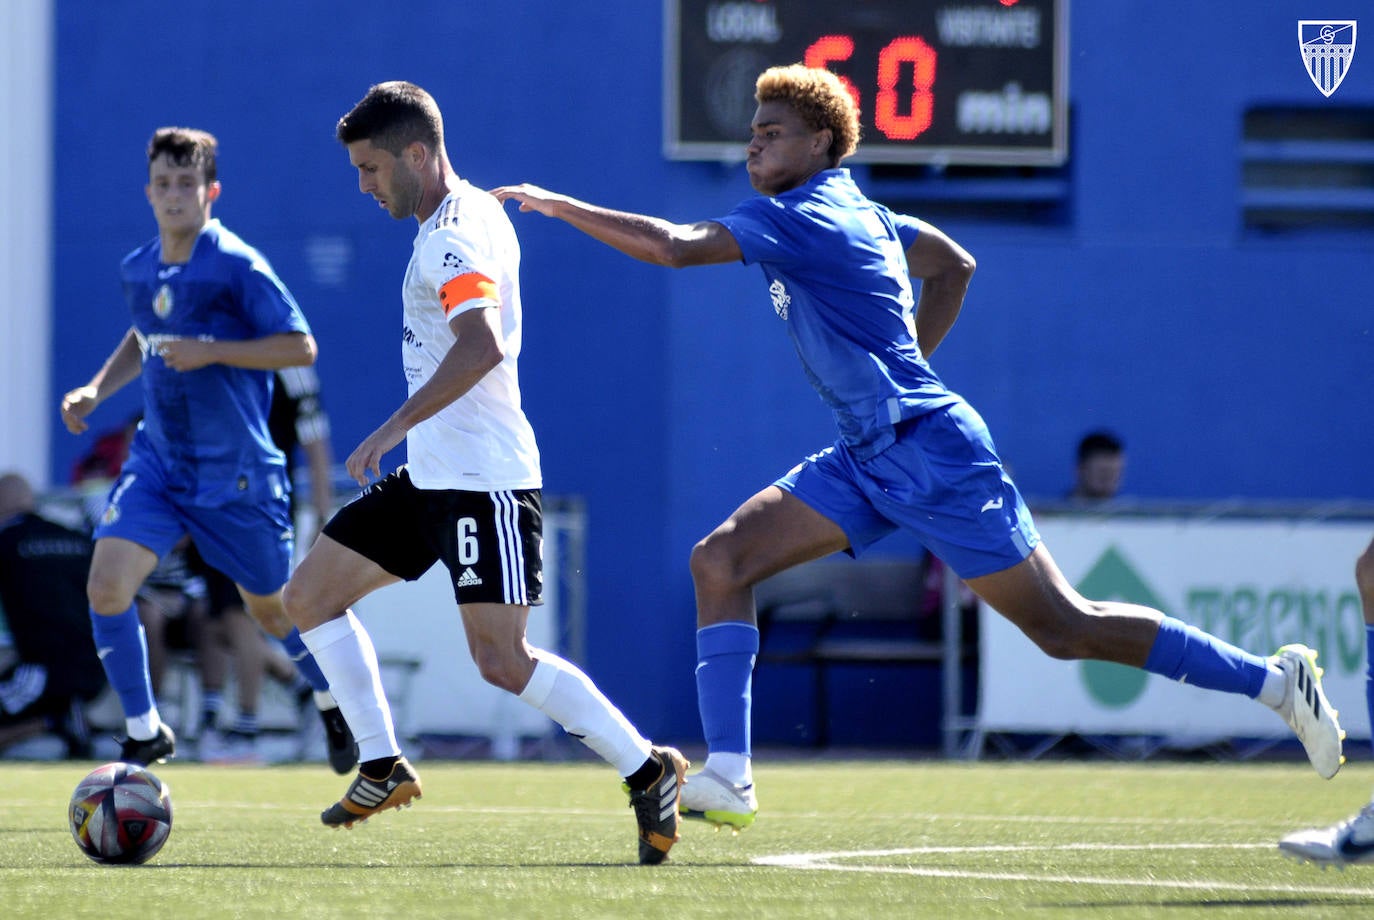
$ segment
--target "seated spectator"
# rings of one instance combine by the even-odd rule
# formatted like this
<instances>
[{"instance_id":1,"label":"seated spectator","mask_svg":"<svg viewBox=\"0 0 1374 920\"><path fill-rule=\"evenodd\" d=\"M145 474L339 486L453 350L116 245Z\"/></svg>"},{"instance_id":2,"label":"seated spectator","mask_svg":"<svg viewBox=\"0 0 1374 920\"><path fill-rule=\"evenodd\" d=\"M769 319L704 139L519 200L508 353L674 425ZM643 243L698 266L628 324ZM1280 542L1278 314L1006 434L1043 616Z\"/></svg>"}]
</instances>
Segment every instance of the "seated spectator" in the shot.
<instances>
[{"instance_id":1,"label":"seated spectator","mask_svg":"<svg viewBox=\"0 0 1374 920\"><path fill-rule=\"evenodd\" d=\"M285 686L297 701L302 737L309 733L307 709L316 708L323 723L329 760L336 773L349 773L356 760L356 746L331 694L322 685L316 690L305 680L278 643L270 639L249 615L233 583L207 565L202 570L209 588L208 619L200 647L203 702L200 755L207 762L250 763L261 760L257 745L259 704L264 675ZM269 417L269 434L286 456L288 476L292 481L291 512L292 521L302 522L296 473L299 453L305 456L312 513L308 532L297 532L297 546L308 547L335 509L331 477L332 455L329 418L323 407L320 382L314 367L281 368L276 373ZM231 663L237 686L237 712L232 724L222 724L223 690Z\"/></svg>"},{"instance_id":2,"label":"seated spectator","mask_svg":"<svg viewBox=\"0 0 1374 920\"><path fill-rule=\"evenodd\" d=\"M163 692L172 652L190 652L194 656L200 689L201 710L197 724L195 758L207 763L260 764L265 761L258 747L258 712L265 678L281 682L296 702L299 713L313 700L313 691L278 644L273 642L248 614L233 582L206 564L191 541L184 539L158 563L135 597L139 619L145 630L151 684L160 709L165 709ZM236 696L233 720L224 725L225 687L232 671ZM181 729L189 732L197 714L176 710Z\"/></svg>"},{"instance_id":3,"label":"seated spectator","mask_svg":"<svg viewBox=\"0 0 1374 920\"><path fill-rule=\"evenodd\" d=\"M1125 448L1121 439L1110 431L1098 430L1087 434L1080 440L1077 451L1076 477L1074 487L1066 497L1070 502L1091 503L1104 501L1117 497L1120 489L1125 463Z\"/></svg>"},{"instance_id":4,"label":"seated spectator","mask_svg":"<svg viewBox=\"0 0 1374 920\"><path fill-rule=\"evenodd\" d=\"M200 669L202 709L198 731L198 757L205 763L261 764L264 759L258 745L259 725L258 716L265 677L282 683L296 702L299 715L313 699L313 690L278 644L272 641L247 612L233 582L206 564L192 548L191 565L204 579L207 589L207 606L197 645ZM231 723L222 718L225 707L224 690L231 669L234 677L236 697L234 718Z\"/></svg>"},{"instance_id":5,"label":"seated spectator","mask_svg":"<svg viewBox=\"0 0 1374 920\"><path fill-rule=\"evenodd\" d=\"M89 537L38 515L35 493L27 480L16 472L0 475L0 597L16 657L0 673L0 746L46 731L57 733L65 740L70 757L88 757L91 753L89 730L85 724L83 706L97 696L107 683L92 640L86 597L86 579L93 547Z\"/></svg>"},{"instance_id":6,"label":"seated spectator","mask_svg":"<svg viewBox=\"0 0 1374 920\"><path fill-rule=\"evenodd\" d=\"M189 538L184 538L162 559L137 592L135 599L139 620L144 629L148 656L148 669L155 698L161 702L164 682L167 673L170 650L195 652L206 613L207 590L204 578L191 567L190 557L191 544Z\"/></svg>"}]
</instances>

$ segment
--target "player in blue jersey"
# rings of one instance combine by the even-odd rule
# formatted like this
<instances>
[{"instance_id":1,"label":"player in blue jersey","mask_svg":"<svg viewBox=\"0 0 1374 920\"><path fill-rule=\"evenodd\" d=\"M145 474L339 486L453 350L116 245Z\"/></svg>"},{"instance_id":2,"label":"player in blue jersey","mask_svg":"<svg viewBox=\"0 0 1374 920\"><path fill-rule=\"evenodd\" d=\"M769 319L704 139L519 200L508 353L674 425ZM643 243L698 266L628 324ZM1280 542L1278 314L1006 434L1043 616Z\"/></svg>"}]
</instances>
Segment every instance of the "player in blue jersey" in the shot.
<instances>
[{"instance_id":1,"label":"player in blue jersey","mask_svg":"<svg viewBox=\"0 0 1374 920\"><path fill-rule=\"evenodd\" d=\"M974 258L937 228L869 201L839 164L858 146L858 109L838 78L824 70L795 66L768 69L759 78L746 166L758 193L721 218L686 224L606 209L527 185L495 189L497 197L554 217L637 259L673 267L742 261L762 267L773 309L791 336L808 377L837 420L840 438L744 503L694 548L690 559L698 610L698 698L709 754L704 770L691 777L681 793L683 812L738 827L750 825L757 810L750 760L749 717L752 667L758 648L752 585L782 570L840 550L856 555L898 527L910 531L964 579L970 588L1055 658L1117 661L1204 687L1257 697L1278 711L1297 732L1319 774L1330 778L1340 767L1342 731L1320 691L1314 651L1290 645L1271 658L1257 657L1148 607L1086 600L1066 581L1042 543L1021 496L1003 469L986 426L969 404L943 384L928 362L959 314L974 267Z\"/></svg>"},{"instance_id":2,"label":"player in blue jersey","mask_svg":"<svg viewBox=\"0 0 1374 920\"><path fill-rule=\"evenodd\" d=\"M313 364L317 347L302 312L262 255L209 215L222 187L216 178L217 141L210 133L185 127L156 130L147 148L149 180L145 191L159 229L157 237L129 254L121 264L122 287L132 314L132 327L90 382L67 393L60 406L64 423L73 434L84 431L91 411L140 375L144 393L143 418L94 532L96 543L87 585L95 643L108 678L123 706L128 734L120 759L143 764L173 755L176 739L157 711L148 672L146 640L134 606L135 593L162 557L188 532L204 559L234 580L251 615L284 643L315 690L327 693L328 685L284 611L281 599L294 549L285 459L269 435L268 418L275 369Z\"/></svg>"}]
</instances>

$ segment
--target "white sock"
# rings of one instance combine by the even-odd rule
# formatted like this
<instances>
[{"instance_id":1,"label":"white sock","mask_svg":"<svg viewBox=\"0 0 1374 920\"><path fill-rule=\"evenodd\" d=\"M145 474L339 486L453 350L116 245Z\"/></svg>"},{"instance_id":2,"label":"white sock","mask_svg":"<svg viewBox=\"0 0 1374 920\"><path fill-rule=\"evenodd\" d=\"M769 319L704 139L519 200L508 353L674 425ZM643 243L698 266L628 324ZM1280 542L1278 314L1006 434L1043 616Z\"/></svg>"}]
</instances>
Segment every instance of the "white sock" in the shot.
<instances>
[{"instance_id":1,"label":"white sock","mask_svg":"<svg viewBox=\"0 0 1374 920\"><path fill-rule=\"evenodd\" d=\"M708 754L704 768L739 786L747 786L753 783L752 777L751 758L747 755L740 753L717 752Z\"/></svg>"},{"instance_id":2,"label":"white sock","mask_svg":"<svg viewBox=\"0 0 1374 920\"><path fill-rule=\"evenodd\" d=\"M519 698L557 722L570 734L577 738L614 767L623 778L642 767L649 756L651 745L623 715L575 665L547 651L535 649L536 664L534 672Z\"/></svg>"},{"instance_id":3,"label":"white sock","mask_svg":"<svg viewBox=\"0 0 1374 920\"><path fill-rule=\"evenodd\" d=\"M301 634L303 640L328 680L331 691L358 744L360 762L400 755L400 749L395 734L392 717L382 684L375 649L366 631L350 610L343 615Z\"/></svg>"},{"instance_id":4,"label":"white sock","mask_svg":"<svg viewBox=\"0 0 1374 920\"><path fill-rule=\"evenodd\" d=\"M1279 709L1285 697L1287 680L1284 672L1273 664L1268 664L1266 671L1266 675L1257 698L1261 702L1273 709Z\"/></svg>"},{"instance_id":5,"label":"white sock","mask_svg":"<svg viewBox=\"0 0 1374 920\"><path fill-rule=\"evenodd\" d=\"M126 718L126 733L130 739L142 741L152 739L157 735L161 722L158 710L155 706L147 712L140 715Z\"/></svg>"},{"instance_id":6,"label":"white sock","mask_svg":"<svg viewBox=\"0 0 1374 920\"><path fill-rule=\"evenodd\" d=\"M321 691L313 691L313 700L318 710L325 711L330 709L337 708L338 704L334 696L327 690Z\"/></svg>"}]
</instances>

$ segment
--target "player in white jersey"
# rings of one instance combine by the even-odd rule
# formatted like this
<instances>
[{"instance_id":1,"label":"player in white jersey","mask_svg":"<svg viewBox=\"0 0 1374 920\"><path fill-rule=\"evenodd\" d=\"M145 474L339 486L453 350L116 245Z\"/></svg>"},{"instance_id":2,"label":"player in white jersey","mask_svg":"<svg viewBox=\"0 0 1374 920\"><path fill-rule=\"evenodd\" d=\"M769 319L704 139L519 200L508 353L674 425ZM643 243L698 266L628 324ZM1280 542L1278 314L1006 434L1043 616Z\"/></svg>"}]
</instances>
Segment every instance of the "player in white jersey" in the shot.
<instances>
[{"instance_id":1,"label":"player in white jersey","mask_svg":"<svg viewBox=\"0 0 1374 920\"><path fill-rule=\"evenodd\" d=\"M336 126L364 193L370 195L396 219L417 218L419 229L404 283L403 363L410 395L346 460L347 471L361 484L380 474L381 457L405 439L409 464L378 480L332 518L286 587L286 607L326 676L359 745L360 772L343 798L320 816L326 825L349 827L384 809L407 805L422 792L418 775L401 753L370 637L351 612L335 613L384 585L418 578L439 559L448 567L470 650L483 678L543 712L615 767L626 782L639 827L639 862L660 864L678 837L678 791L688 763L676 749L652 746L576 666L525 641L529 607L541 603L541 476L536 442L520 405L517 365L521 342L518 241L498 201L456 176L445 151L441 113L431 95L411 83L392 82L375 85Z\"/></svg>"},{"instance_id":2,"label":"player in white jersey","mask_svg":"<svg viewBox=\"0 0 1374 920\"><path fill-rule=\"evenodd\" d=\"M411 395L431 380L458 339L449 321L458 309L475 303L494 305L504 356L459 398L407 433L407 466L416 488L481 490L534 489L541 487L539 456L532 430L522 410L516 367L521 345L521 307L518 281L519 247L512 225L495 199L456 176L453 186L434 213L421 223L403 285L405 333L402 348L403 365Z\"/></svg>"}]
</instances>

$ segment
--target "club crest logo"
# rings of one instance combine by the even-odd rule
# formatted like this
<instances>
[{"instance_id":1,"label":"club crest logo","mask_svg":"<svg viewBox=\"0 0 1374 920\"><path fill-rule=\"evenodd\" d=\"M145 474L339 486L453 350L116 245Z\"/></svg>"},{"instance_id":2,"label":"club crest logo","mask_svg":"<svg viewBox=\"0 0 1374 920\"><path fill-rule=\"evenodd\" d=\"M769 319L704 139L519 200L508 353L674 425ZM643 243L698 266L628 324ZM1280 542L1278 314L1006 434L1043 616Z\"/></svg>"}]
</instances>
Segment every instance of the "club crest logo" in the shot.
<instances>
[{"instance_id":1,"label":"club crest logo","mask_svg":"<svg viewBox=\"0 0 1374 920\"><path fill-rule=\"evenodd\" d=\"M1338 88L1348 72L1355 52L1357 21L1315 21L1303 20L1298 22L1298 34L1299 47L1305 68L1313 83L1324 96L1329 98Z\"/></svg>"},{"instance_id":2,"label":"club crest logo","mask_svg":"<svg viewBox=\"0 0 1374 920\"><path fill-rule=\"evenodd\" d=\"M159 289L153 298L152 307L154 313L160 319L166 319L170 314L173 308L173 297L171 289L168 285L164 284Z\"/></svg>"}]
</instances>

